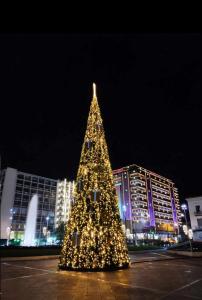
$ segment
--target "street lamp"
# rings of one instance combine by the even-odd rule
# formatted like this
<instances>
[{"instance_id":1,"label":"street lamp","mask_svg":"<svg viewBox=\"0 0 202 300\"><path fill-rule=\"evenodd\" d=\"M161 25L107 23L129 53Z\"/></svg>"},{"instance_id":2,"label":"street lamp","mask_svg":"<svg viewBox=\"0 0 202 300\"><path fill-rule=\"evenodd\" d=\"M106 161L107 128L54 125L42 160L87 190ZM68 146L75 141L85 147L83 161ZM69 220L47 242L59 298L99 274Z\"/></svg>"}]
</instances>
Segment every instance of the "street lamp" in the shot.
<instances>
[{"instance_id":1,"label":"street lamp","mask_svg":"<svg viewBox=\"0 0 202 300\"><path fill-rule=\"evenodd\" d=\"M48 226L49 216L46 217L47 225L46 238L46 242L47 244L48 236Z\"/></svg>"},{"instance_id":2,"label":"street lamp","mask_svg":"<svg viewBox=\"0 0 202 300\"><path fill-rule=\"evenodd\" d=\"M11 228L9 227L8 226L6 231L7 233L7 238L8 236L7 241L7 246L9 246L10 236Z\"/></svg>"},{"instance_id":3,"label":"street lamp","mask_svg":"<svg viewBox=\"0 0 202 300\"><path fill-rule=\"evenodd\" d=\"M48 226L49 216L46 217L47 224L47 228L48 230Z\"/></svg>"},{"instance_id":4,"label":"street lamp","mask_svg":"<svg viewBox=\"0 0 202 300\"><path fill-rule=\"evenodd\" d=\"M125 237L126 235L126 205L123 205L124 218L125 228Z\"/></svg>"},{"instance_id":5,"label":"street lamp","mask_svg":"<svg viewBox=\"0 0 202 300\"><path fill-rule=\"evenodd\" d=\"M188 227L187 219L186 215L187 205L186 204L182 204L181 207L182 211L183 209L184 215L184 216L187 228L187 234L190 245L190 247L191 253L193 251L191 241L189 236Z\"/></svg>"}]
</instances>

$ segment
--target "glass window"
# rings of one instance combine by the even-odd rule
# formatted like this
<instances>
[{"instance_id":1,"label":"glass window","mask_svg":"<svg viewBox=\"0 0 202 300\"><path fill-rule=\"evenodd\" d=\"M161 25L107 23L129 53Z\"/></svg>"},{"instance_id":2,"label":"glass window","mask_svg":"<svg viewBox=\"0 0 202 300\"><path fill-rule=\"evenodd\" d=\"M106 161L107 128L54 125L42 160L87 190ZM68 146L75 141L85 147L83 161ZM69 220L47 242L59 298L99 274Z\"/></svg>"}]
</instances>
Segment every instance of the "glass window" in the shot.
<instances>
[{"instance_id":1,"label":"glass window","mask_svg":"<svg viewBox=\"0 0 202 300\"><path fill-rule=\"evenodd\" d=\"M195 208L197 213L201 212L200 211L200 205L196 205Z\"/></svg>"},{"instance_id":2,"label":"glass window","mask_svg":"<svg viewBox=\"0 0 202 300\"><path fill-rule=\"evenodd\" d=\"M202 218L198 219L197 218L198 227L202 228Z\"/></svg>"},{"instance_id":3,"label":"glass window","mask_svg":"<svg viewBox=\"0 0 202 300\"><path fill-rule=\"evenodd\" d=\"M27 208L21 208L21 214L22 214L26 215L27 213Z\"/></svg>"},{"instance_id":4,"label":"glass window","mask_svg":"<svg viewBox=\"0 0 202 300\"><path fill-rule=\"evenodd\" d=\"M28 202L29 200L29 195L23 195L23 199L21 200L26 201Z\"/></svg>"},{"instance_id":5,"label":"glass window","mask_svg":"<svg viewBox=\"0 0 202 300\"><path fill-rule=\"evenodd\" d=\"M28 205L28 201L22 201L22 207L27 207Z\"/></svg>"},{"instance_id":6,"label":"glass window","mask_svg":"<svg viewBox=\"0 0 202 300\"><path fill-rule=\"evenodd\" d=\"M19 200L15 199L14 202L15 207L16 206L20 206L21 200Z\"/></svg>"},{"instance_id":7,"label":"glass window","mask_svg":"<svg viewBox=\"0 0 202 300\"><path fill-rule=\"evenodd\" d=\"M22 187L16 186L16 191L18 192L22 192Z\"/></svg>"},{"instance_id":8,"label":"glass window","mask_svg":"<svg viewBox=\"0 0 202 300\"><path fill-rule=\"evenodd\" d=\"M22 185L23 184L23 180L21 179L17 179L17 184L21 184Z\"/></svg>"}]
</instances>

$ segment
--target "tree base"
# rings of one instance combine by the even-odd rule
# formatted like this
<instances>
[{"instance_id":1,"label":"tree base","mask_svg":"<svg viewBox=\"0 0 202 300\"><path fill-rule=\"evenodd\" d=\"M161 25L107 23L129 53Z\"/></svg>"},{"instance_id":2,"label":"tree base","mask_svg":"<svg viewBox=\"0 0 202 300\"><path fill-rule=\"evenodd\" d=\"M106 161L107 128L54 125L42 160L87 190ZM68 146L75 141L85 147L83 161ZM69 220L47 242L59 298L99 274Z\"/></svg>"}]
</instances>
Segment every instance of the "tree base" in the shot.
<instances>
[{"instance_id":1,"label":"tree base","mask_svg":"<svg viewBox=\"0 0 202 300\"><path fill-rule=\"evenodd\" d=\"M115 271L129 268L130 264L128 263L126 264L125 264L121 266L110 266L103 268L78 268L68 267L65 265L59 264L58 267L60 270L72 271L83 272L100 272Z\"/></svg>"}]
</instances>

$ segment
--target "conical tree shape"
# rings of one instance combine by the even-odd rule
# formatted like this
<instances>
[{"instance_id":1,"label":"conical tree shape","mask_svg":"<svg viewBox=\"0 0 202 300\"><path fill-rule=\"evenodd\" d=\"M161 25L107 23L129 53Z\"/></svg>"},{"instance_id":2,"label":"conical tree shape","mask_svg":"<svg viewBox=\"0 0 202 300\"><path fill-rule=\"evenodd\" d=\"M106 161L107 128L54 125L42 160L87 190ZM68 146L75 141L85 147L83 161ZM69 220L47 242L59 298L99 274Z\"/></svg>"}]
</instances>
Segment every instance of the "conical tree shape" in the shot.
<instances>
[{"instance_id":1,"label":"conical tree shape","mask_svg":"<svg viewBox=\"0 0 202 300\"><path fill-rule=\"evenodd\" d=\"M80 163L77 176L76 184L75 201L71 211L70 218L66 226L66 230L60 260L59 267L62 269L87 270L104 270L128 267L129 263L128 252L121 224L118 205L118 199L116 195L113 179L113 175L109 159L108 151L104 133L103 124L97 99L94 86L94 93L90 109L84 141L81 154Z\"/></svg>"}]
</instances>

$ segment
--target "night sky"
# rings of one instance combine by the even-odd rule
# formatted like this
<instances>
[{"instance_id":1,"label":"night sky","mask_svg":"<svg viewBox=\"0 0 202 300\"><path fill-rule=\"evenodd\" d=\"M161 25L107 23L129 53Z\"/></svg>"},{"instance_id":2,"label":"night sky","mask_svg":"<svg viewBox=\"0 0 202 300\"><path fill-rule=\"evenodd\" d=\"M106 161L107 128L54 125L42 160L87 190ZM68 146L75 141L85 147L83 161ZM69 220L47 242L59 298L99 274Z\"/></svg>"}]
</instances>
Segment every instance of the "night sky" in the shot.
<instances>
[{"instance_id":1,"label":"night sky","mask_svg":"<svg viewBox=\"0 0 202 300\"><path fill-rule=\"evenodd\" d=\"M57 179L66 177L73 180L76 176L92 93L92 82L96 82L98 99L101 108L112 167L114 169L133 164L137 164L173 180L179 189L181 201L186 197L202 195L202 102L201 47L202 37L198 34L69 34L6 34L0 36L0 126L1 130L0 141L0 150L3 168L9 166L30 173Z\"/></svg>"}]
</instances>

